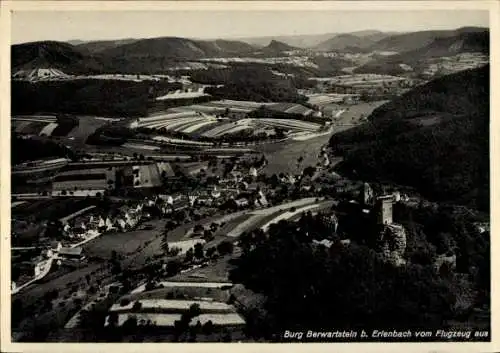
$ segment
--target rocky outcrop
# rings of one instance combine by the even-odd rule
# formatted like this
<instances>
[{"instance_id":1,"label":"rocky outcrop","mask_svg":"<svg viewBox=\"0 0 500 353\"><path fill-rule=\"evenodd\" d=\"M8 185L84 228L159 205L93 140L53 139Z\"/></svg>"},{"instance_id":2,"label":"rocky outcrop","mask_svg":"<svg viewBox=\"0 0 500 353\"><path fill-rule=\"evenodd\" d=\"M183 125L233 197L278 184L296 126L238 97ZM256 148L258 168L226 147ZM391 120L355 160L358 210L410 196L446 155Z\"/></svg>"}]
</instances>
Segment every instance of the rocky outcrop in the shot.
<instances>
[{"instance_id":1,"label":"rocky outcrop","mask_svg":"<svg viewBox=\"0 0 500 353\"><path fill-rule=\"evenodd\" d=\"M398 266L405 264L406 262L403 257L406 249L406 233L405 228L401 225L393 223L383 225L380 235L379 242L379 246L386 259L391 262Z\"/></svg>"}]
</instances>

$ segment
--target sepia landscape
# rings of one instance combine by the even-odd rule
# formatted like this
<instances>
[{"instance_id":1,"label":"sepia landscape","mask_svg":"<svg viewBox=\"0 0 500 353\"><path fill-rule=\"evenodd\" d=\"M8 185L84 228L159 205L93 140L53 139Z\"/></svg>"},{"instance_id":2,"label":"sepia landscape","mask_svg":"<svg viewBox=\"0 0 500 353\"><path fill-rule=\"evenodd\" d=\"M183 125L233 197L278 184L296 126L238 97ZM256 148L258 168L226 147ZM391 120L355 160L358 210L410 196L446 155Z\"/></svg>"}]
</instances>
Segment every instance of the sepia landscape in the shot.
<instances>
[{"instance_id":1,"label":"sepia landscape","mask_svg":"<svg viewBox=\"0 0 500 353\"><path fill-rule=\"evenodd\" d=\"M489 42L488 14L469 12L474 21L441 23L441 19L454 17L453 11L438 11L424 23L436 23L435 29L405 28L389 23L364 24L355 12L344 12L358 30L337 29L334 19L321 34L319 29L298 33L290 20L290 35L271 31L267 35L229 34L221 29L217 38L177 34L165 26L164 36L148 35L137 28L133 38L86 37L84 27L79 36L58 40L64 31L42 40L19 39L11 45L11 330L13 342L410 342L490 341L490 275ZM186 13L163 13L166 23L185 16L186 31L192 25ZM237 33L239 15L251 18L253 14L228 14ZM47 26L61 17L44 12ZM14 27L28 18L12 16ZM314 27L314 13L308 17Z\"/></svg>"}]
</instances>

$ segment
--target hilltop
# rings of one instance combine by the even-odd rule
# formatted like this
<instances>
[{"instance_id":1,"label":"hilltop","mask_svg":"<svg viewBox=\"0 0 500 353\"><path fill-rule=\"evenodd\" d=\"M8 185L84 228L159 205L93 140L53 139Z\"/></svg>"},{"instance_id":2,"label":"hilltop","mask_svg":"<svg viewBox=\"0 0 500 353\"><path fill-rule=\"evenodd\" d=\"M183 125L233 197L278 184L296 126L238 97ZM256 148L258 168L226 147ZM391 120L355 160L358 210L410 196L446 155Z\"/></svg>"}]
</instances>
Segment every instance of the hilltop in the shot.
<instances>
[{"instance_id":1,"label":"hilltop","mask_svg":"<svg viewBox=\"0 0 500 353\"><path fill-rule=\"evenodd\" d=\"M359 50L366 50L371 47L376 43L392 35L392 33L387 33L379 31L360 31L351 33L339 34L320 43L313 48L314 49L320 51Z\"/></svg>"},{"instance_id":2,"label":"hilltop","mask_svg":"<svg viewBox=\"0 0 500 353\"><path fill-rule=\"evenodd\" d=\"M168 59L185 60L191 60L206 57L227 56L253 52L255 48L247 43L236 41L221 40L209 41L193 40L185 38L173 37L163 37L161 38L142 39L130 43L107 49L100 53L105 57L125 57L129 58L164 57Z\"/></svg>"},{"instance_id":3,"label":"hilltop","mask_svg":"<svg viewBox=\"0 0 500 353\"><path fill-rule=\"evenodd\" d=\"M11 63L12 71L40 69L59 69L66 73L95 73L103 70L103 63L98 59L88 54L83 52L73 45L66 43L54 41L41 41L15 45L11 46Z\"/></svg>"},{"instance_id":4,"label":"hilltop","mask_svg":"<svg viewBox=\"0 0 500 353\"><path fill-rule=\"evenodd\" d=\"M271 42L265 47L260 50L265 54L270 55L278 55L284 52L289 51L297 50L298 48L289 45L283 42L275 40L271 40Z\"/></svg>"},{"instance_id":5,"label":"hilltop","mask_svg":"<svg viewBox=\"0 0 500 353\"><path fill-rule=\"evenodd\" d=\"M270 43L270 41L274 40L285 43L291 46L299 48L310 48L338 34L336 33L326 33L324 34L318 34L296 35L269 36L249 38L250 37L240 38L239 40L258 47L264 47Z\"/></svg>"},{"instance_id":6,"label":"hilltop","mask_svg":"<svg viewBox=\"0 0 500 353\"><path fill-rule=\"evenodd\" d=\"M135 42L137 39L128 38L128 39L111 40L95 41L86 42L80 41L81 42L75 41L68 43L75 45L79 49L86 52L91 53L98 53L103 51L109 49L115 48L119 46Z\"/></svg>"},{"instance_id":7,"label":"hilltop","mask_svg":"<svg viewBox=\"0 0 500 353\"><path fill-rule=\"evenodd\" d=\"M405 52L414 50L428 46L437 39L441 38L454 37L464 34L471 33L480 33L487 32L488 28L474 27L464 27L454 30L443 30L421 31L399 34L393 35L378 41L371 46L370 50L388 51Z\"/></svg>"},{"instance_id":8,"label":"hilltop","mask_svg":"<svg viewBox=\"0 0 500 353\"><path fill-rule=\"evenodd\" d=\"M329 143L336 154L344 156L344 161L339 167L345 171L367 180L373 179L384 180L414 187L428 198L461 203L484 210L489 210L489 65L478 69L469 70L437 79L415 89L375 110L369 118L369 123L333 136Z\"/></svg>"},{"instance_id":9,"label":"hilltop","mask_svg":"<svg viewBox=\"0 0 500 353\"><path fill-rule=\"evenodd\" d=\"M427 36L430 32L419 32L408 35L404 35L411 39L415 34L420 40L424 38L421 34L425 34L425 40L417 44L418 41L412 42L408 47L414 48L388 57L377 58L354 70L358 73L374 72L388 74L398 74L404 72L399 64L406 64L415 68L417 72L425 65L425 61L433 58L454 56L458 54L475 52L489 54L489 30L472 29L470 32L467 28L462 30L442 32L441 35L432 39ZM425 46L417 47L424 42L429 42ZM401 45L399 48L406 47ZM386 48L382 45L380 48Z\"/></svg>"},{"instance_id":10,"label":"hilltop","mask_svg":"<svg viewBox=\"0 0 500 353\"><path fill-rule=\"evenodd\" d=\"M168 37L136 40L131 39L112 41L99 41L79 44L75 46L68 43L51 41L26 43L11 46L12 60L12 71L40 69L58 69L68 74L80 74L110 72L131 73L149 73L162 72L171 64L181 61L194 60L206 57L229 56L247 55L257 50L252 46L244 42L222 40L208 41L197 41L184 38Z\"/></svg>"}]
</instances>

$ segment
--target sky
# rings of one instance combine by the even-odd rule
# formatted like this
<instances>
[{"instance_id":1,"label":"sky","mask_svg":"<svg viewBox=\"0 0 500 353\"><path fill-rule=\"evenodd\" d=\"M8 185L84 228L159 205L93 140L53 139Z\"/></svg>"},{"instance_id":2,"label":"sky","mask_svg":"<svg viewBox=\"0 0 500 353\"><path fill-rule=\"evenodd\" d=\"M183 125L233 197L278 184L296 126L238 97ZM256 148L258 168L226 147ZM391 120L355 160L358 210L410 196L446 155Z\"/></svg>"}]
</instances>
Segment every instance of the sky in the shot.
<instances>
[{"instance_id":1,"label":"sky","mask_svg":"<svg viewBox=\"0 0 500 353\"><path fill-rule=\"evenodd\" d=\"M403 11L281 11L261 11L99 11L86 12L80 11L13 11L12 16L12 44L34 41L47 40L67 41L72 40L98 40L132 38L145 38L171 36L205 39L222 38L237 38L288 35L333 33L344 33L362 30L394 31L399 32L438 29L451 29L467 26L489 27L488 11L456 10Z\"/></svg>"}]
</instances>

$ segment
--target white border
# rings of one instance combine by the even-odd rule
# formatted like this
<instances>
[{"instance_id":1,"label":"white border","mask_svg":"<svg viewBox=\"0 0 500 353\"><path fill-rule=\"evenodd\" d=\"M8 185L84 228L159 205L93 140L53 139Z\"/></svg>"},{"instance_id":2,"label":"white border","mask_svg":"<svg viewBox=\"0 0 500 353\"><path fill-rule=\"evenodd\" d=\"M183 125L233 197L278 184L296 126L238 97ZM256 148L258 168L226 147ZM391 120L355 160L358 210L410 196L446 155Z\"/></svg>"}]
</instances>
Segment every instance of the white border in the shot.
<instances>
[{"instance_id":1,"label":"white border","mask_svg":"<svg viewBox=\"0 0 500 353\"><path fill-rule=\"evenodd\" d=\"M500 301L493 294L500 292L497 250L499 243L497 236L499 228L494 216L499 204L500 193L497 186L498 172L496 164L498 147L498 122L493 118L494 112L500 112L500 100L499 87L494 84L494 77L500 77L498 69L500 56L499 24L500 2L492 1L315 1L259 1L255 2L227 1L164 2L160 1L111 1L107 2L89 1L5 1L1 2L0 21L1 48L0 55L0 88L2 96L0 103L0 131L2 135L0 152L1 164L0 172L1 212L0 224L1 234L0 248L3 254L0 258L2 273L0 277L1 291L0 352L62 352L101 351L118 349L122 352L154 352L165 349L171 352L205 352L215 350L221 352L234 352L235 345L210 343L180 344L169 343L111 344L48 344L10 343L10 244L9 240L10 228L10 80L10 11L64 11L122 11L215 10L219 11L242 10L252 11L263 10L275 11L280 10L296 11L357 10L430 10L455 9L490 10L491 118L490 122L491 198L492 300L492 337L494 341L490 343L396 343L388 344L366 343L332 343L288 344L284 345L272 344L238 344L237 348L238 352L268 352L279 350L286 352L294 350L301 351L305 349L313 351L358 352L358 351L405 352L500 352L500 338L498 314Z\"/></svg>"}]
</instances>

